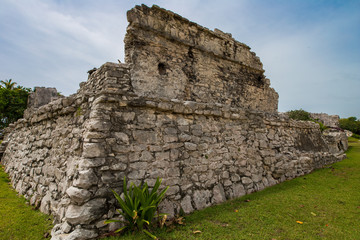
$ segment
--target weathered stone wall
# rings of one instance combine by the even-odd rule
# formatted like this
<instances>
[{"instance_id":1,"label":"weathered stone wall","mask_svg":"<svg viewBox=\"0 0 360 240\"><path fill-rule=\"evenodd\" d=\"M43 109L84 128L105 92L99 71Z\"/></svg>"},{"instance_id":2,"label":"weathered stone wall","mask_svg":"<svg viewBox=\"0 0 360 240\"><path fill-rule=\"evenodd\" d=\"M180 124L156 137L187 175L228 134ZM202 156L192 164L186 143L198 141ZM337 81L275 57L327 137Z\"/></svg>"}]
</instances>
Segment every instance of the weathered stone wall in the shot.
<instances>
[{"instance_id":1,"label":"weathered stone wall","mask_svg":"<svg viewBox=\"0 0 360 240\"><path fill-rule=\"evenodd\" d=\"M329 151L336 154L337 153L346 151L348 148L348 137L349 137L346 132L346 131L339 130L330 128L331 129L327 129L323 132L323 136L327 143L329 147Z\"/></svg>"},{"instance_id":2,"label":"weathered stone wall","mask_svg":"<svg viewBox=\"0 0 360 240\"><path fill-rule=\"evenodd\" d=\"M195 102L171 101L160 101L135 97L125 100L119 96L109 95L99 97L97 108L110 117L105 124L107 128L101 133L105 133L103 143L97 144L102 154L92 156L94 161L109 156L103 165L92 168L101 178L104 189L121 187L123 176L136 183L147 181L151 187L157 177L163 178L164 185L170 185L164 205L164 211L172 215L179 212L180 207L187 213L236 197L259 190L291 178L303 175L323 166L339 160L343 157L343 149L336 152L339 156L329 152L328 145L323 139L317 124L310 122L299 122L280 118L276 115L264 114L247 110L230 108L222 105L200 104ZM107 149L102 146L106 142L113 147Z\"/></svg>"},{"instance_id":3,"label":"weathered stone wall","mask_svg":"<svg viewBox=\"0 0 360 240\"><path fill-rule=\"evenodd\" d=\"M131 65L132 84L136 94L143 96L161 97L169 99L189 100L198 102L219 103L239 107L270 112L277 112L278 96L275 90L269 87L270 82L264 75L262 64L257 56L252 52L248 46L233 39L230 34L225 34L218 30L213 32L185 19L178 15L155 6L151 8L143 5L134 8L128 12L129 25L125 39L125 61Z\"/></svg>"},{"instance_id":4,"label":"weathered stone wall","mask_svg":"<svg viewBox=\"0 0 360 240\"><path fill-rule=\"evenodd\" d=\"M71 186L74 178L77 174L77 167L82 151L82 146L84 130L84 123L89 114L89 107L86 99L79 96L73 96L66 98L57 100L38 109L30 113L24 118L11 125L7 130L4 141L8 144L2 160L6 170L9 174L13 185L16 190L30 200L31 204L39 207L42 212L51 213L56 216L56 221L60 221L65 212L65 207L69 204L69 200L65 193L67 189Z\"/></svg>"},{"instance_id":5,"label":"weathered stone wall","mask_svg":"<svg viewBox=\"0 0 360 240\"><path fill-rule=\"evenodd\" d=\"M335 128L339 128L339 121L340 117L337 115L329 115L325 113L310 113L311 118L319 120L322 123L326 126Z\"/></svg>"},{"instance_id":6,"label":"weathered stone wall","mask_svg":"<svg viewBox=\"0 0 360 240\"><path fill-rule=\"evenodd\" d=\"M170 186L162 206L163 211L173 216L182 208L186 213L253 192L275 184L310 172L315 169L342 159L345 147L330 150L327 138L323 137L317 124L310 122L293 121L276 113L277 94L264 83L253 83L254 76L263 72L261 63L246 46L232 40L226 34L212 32L158 7L149 8L142 6L129 12L130 25L126 39L127 64L106 63L90 75L88 81L81 84L77 94L52 102L33 111L28 111L23 118L7 129L4 142L7 146L2 161L14 187L42 211L54 215L56 225L52 231L53 239L95 238L100 234L116 228L116 224L104 225L104 219L118 217L110 188L121 194L124 176L136 183L147 181L152 187L157 177L163 178L163 186ZM167 21L183 31L170 28L171 33L181 36L175 41L160 30L164 20L158 19L159 15L168 17ZM233 55L221 55L225 38L229 38L229 43L237 46ZM192 42L194 38L187 38L179 33L192 28L204 42ZM182 67L192 63L188 58L191 54L198 55L191 74L186 75ZM137 38L144 33L148 34L145 44L138 44ZM154 46L169 47L169 52L157 51ZM219 66L228 67L227 73L216 70ZM181 64L173 63L178 54ZM194 45L190 55L188 51L190 43ZM149 31L145 31L145 23L150 24ZM153 59L163 54L164 59ZM165 63L164 69L157 63ZM146 53L149 62L146 66ZM200 83L204 84L205 89L200 87ZM136 21L145 21L139 25ZM134 29L140 30L135 35ZM174 50L178 44L178 51Z\"/></svg>"},{"instance_id":7,"label":"weathered stone wall","mask_svg":"<svg viewBox=\"0 0 360 240\"><path fill-rule=\"evenodd\" d=\"M38 108L46 104L59 98L61 98L58 93L56 89L57 88L34 87L34 92L29 93L28 102L27 104L28 108Z\"/></svg>"},{"instance_id":8,"label":"weathered stone wall","mask_svg":"<svg viewBox=\"0 0 360 240\"><path fill-rule=\"evenodd\" d=\"M87 157L96 155L99 149L93 147L97 137L93 131L103 123L93 119L98 119L97 110L93 105L94 99L104 92L121 93L131 89L127 65L107 63L92 74L88 82L80 83L81 87L77 94L65 98L59 99L39 108L26 111L24 118L7 128L2 146L7 146L2 161L5 166L5 171L9 173L12 184L16 190L30 200L30 204L40 208L42 212L55 215L55 223L63 223L61 233L69 233L76 226L67 224L78 223L87 224L102 216L103 210L107 208L106 199L98 196L98 187L87 190L92 186L97 184L97 178L88 168L96 163ZM75 230L72 236L83 235L90 237L98 236L96 232L81 230ZM101 116L101 120L106 120L107 116ZM85 205L80 210L79 205Z\"/></svg>"}]
</instances>

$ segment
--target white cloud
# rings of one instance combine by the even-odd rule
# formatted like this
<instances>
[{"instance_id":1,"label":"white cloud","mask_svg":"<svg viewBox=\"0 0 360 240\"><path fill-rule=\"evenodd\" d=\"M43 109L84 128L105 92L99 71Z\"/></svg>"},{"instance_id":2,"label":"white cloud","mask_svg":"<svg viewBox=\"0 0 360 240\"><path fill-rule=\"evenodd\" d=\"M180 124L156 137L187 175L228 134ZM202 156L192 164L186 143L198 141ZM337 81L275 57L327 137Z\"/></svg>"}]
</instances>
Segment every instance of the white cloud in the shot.
<instances>
[{"instance_id":1,"label":"white cloud","mask_svg":"<svg viewBox=\"0 0 360 240\"><path fill-rule=\"evenodd\" d=\"M32 86L29 84L37 85L54 86L66 94L74 93L78 87L78 83L86 80L87 75L86 71L93 67L97 67L107 61L115 61L122 58L123 54L122 43L121 30L126 28L126 24L124 20L122 24L113 24L119 21L119 15L125 19L124 13L117 15L110 15L94 9L88 11L93 12L93 18L82 16L80 11L74 12L59 11L58 7L55 3L33 0L31 1L13 1L5 2L4 6L9 11L7 15L9 22L5 25L7 34L3 34L1 37L11 48L16 49L13 53L14 55L8 56L5 65L9 65L12 61L12 66L2 71L2 78L20 78L23 85ZM17 75L12 76L10 71Z\"/></svg>"}]
</instances>

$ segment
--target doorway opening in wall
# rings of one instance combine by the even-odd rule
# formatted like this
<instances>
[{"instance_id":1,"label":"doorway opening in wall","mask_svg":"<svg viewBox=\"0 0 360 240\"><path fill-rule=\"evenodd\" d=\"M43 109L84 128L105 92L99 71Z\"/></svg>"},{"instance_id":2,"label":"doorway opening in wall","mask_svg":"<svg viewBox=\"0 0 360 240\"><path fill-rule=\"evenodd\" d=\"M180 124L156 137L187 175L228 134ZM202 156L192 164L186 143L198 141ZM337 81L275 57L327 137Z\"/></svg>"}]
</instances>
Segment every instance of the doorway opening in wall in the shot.
<instances>
[{"instance_id":1,"label":"doorway opening in wall","mask_svg":"<svg viewBox=\"0 0 360 240\"><path fill-rule=\"evenodd\" d=\"M163 63L159 63L158 66L158 70L160 75L165 75L166 73L166 65Z\"/></svg>"}]
</instances>

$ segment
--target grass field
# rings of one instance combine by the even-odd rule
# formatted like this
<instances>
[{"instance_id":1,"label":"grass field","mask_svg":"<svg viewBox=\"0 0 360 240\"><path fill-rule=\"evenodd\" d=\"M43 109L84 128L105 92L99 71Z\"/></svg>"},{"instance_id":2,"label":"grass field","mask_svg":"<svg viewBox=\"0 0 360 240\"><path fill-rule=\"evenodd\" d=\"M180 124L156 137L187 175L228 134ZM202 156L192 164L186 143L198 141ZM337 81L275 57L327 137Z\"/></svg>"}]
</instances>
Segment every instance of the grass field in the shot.
<instances>
[{"instance_id":1,"label":"grass field","mask_svg":"<svg viewBox=\"0 0 360 240\"><path fill-rule=\"evenodd\" d=\"M267 239L271 240L290 239L350 239L359 240L360 238L360 140L349 138L350 147L347 153L348 159L312 173L308 175L291 180L250 195L199 211L185 217L185 226L168 227L153 232L160 239ZM51 228L51 222L48 217L36 211L32 210L30 206L26 205L24 199L17 197L15 192L11 190L5 173L1 169L0 174L0 239L43 239L44 234ZM105 240L126 239L149 239L144 234L135 234L109 238Z\"/></svg>"},{"instance_id":2,"label":"grass field","mask_svg":"<svg viewBox=\"0 0 360 240\"><path fill-rule=\"evenodd\" d=\"M24 197L19 197L15 191L10 187L9 180L1 164L0 171L0 240L30 240L45 239L44 237L48 232L49 234L52 227L52 221L50 217L36 210L33 210L33 207L28 205Z\"/></svg>"}]
</instances>

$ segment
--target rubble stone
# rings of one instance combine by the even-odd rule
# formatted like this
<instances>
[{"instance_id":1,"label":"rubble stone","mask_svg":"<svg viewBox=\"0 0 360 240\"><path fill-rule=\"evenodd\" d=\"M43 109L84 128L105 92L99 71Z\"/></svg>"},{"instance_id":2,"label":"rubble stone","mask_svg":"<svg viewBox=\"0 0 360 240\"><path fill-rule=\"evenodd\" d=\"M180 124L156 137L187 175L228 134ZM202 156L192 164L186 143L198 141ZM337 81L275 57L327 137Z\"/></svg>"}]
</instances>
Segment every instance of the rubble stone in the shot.
<instances>
[{"instance_id":1,"label":"rubble stone","mask_svg":"<svg viewBox=\"0 0 360 240\"><path fill-rule=\"evenodd\" d=\"M104 207L106 200L107 199L93 199L84 204L80 206L76 205L70 205L66 211L65 217L68 222L74 225L83 224L88 224L94 220L99 219L97 218L101 217L104 212Z\"/></svg>"},{"instance_id":2,"label":"rubble stone","mask_svg":"<svg viewBox=\"0 0 360 240\"><path fill-rule=\"evenodd\" d=\"M72 201L76 203L81 204L85 202L90 199L91 195L92 194L88 191L84 189L80 189L72 186L66 190L66 192L69 196Z\"/></svg>"}]
</instances>

